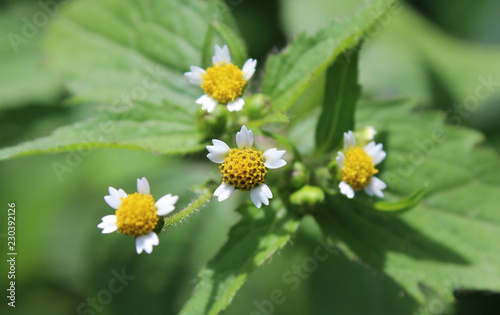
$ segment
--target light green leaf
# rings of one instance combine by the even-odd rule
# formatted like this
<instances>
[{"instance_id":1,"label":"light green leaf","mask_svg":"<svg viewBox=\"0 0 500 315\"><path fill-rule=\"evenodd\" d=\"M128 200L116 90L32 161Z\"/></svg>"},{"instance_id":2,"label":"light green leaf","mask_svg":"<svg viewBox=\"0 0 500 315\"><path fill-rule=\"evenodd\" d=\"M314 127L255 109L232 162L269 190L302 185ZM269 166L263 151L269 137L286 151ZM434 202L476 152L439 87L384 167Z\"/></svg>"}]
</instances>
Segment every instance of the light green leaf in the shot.
<instances>
[{"instance_id":1,"label":"light green leaf","mask_svg":"<svg viewBox=\"0 0 500 315\"><path fill-rule=\"evenodd\" d=\"M361 88L358 83L358 51L348 52L349 58L338 58L328 69L326 75L326 83L322 111L319 117L316 128L315 141L317 153L325 153L330 151L339 146L343 133L354 129L354 117L356 104L361 93Z\"/></svg>"},{"instance_id":2,"label":"light green leaf","mask_svg":"<svg viewBox=\"0 0 500 315\"><path fill-rule=\"evenodd\" d=\"M135 150L143 150L161 154L183 154L203 150L205 146L201 144L203 139L193 122L196 112L193 108L187 109L179 108L167 103L159 107L153 104L144 103L137 105L131 109L118 111L112 108L108 110L101 110L96 117L57 129L49 136L0 150L0 160L21 156L37 154L70 151L76 151L83 155L90 149L97 148L123 148Z\"/></svg>"},{"instance_id":3,"label":"light green leaf","mask_svg":"<svg viewBox=\"0 0 500 315\"><path fill-rule=\"evenodd\" d=\"M365 31L381 16L394 1L390 0L373 0L368 2L358 10L356 14L346 19L334 21L313 36L301 34L280 54L270 56L267 62L265 75L263 83L263 93L269 95L271 103L276 109L285 110L290 107L318 75L320 75L336 57L347 49L357 44Z\"/></svg>"},{"instance_id":4,"label":"light green leaf","mask_svg":"<svg viewBox=\"0 0 500 315\"><path fill-rule=\"evenodd\" d=\"M414 103L397 101L360 106L357 115L357 122L374 125L383 139L384 147L387 151L387 157L381 166L380 176L389 185L386 194L403 197L427 184L425 197L415 209L396 217L359 210L355 203L342 196L331 197L329 201L330 207L319 213L317 218L326 235L335 236L344 250L354 259L359 259L391 277L419 302L424 303L424 296L418 285L422 284L441 294L447 302L453 301L453 289L473 289L500 290L500 256L497 241L500 237L500 213L498 209L498 197L500 193L500 158L493 150L478 145L483 139L478 132L443 124L443 115L435 112L419 112L412 110Z\"/></svg>"},{"instance_id":5,"label":"light green leaf","mask_svg":"<svg viewBox=\"0 0 500 315\"><path fill-rule=\"evenodd\" d=\"M498 104L500 99L500 45L493 45L475 44L457 39L446 34L422 17L410 7L404 7L402 13L394 19L393 24L388 35L392 37L392 43L402 44L415 54L415 59L422 60L434 80L433 84L444 94L445 102L439 99L435 100L435 104L438 108L448 111L451 120L458 120L467 125L483 131L497 130L500 113Z\"/></svg>"},{"instance_id":6,"label":"light green leaf","mask_svg":"<svg viewBox=\"0 0 500 315\"><path fill-rule=\"evenodd\" d=\"M385 198L389 198L392 200L374 200L373 198L367 199L354 199L353 201L359 204L361 208L373 211L378 211L382 213L389 214L393 214L398 215L413 209L418 206L424 196L425 192L425 188L422 187L410 195L404 198L395 198L390 195L386 194Z\"/></svg>"},{"instance_id":7,"label":"light green leaf","mask_svg":"<svg viewBox=\"0 0 500 315\"><path fill-rule=\"evenodd\" d=\"M219 21L213 21L210 25L203 46L202 66L205 68L212 66L212 58L214 54L214 49L215 45L219 45L221 47L227 43L230 53L232 63L241 68L246 60L246 50L244 42L240 37L235 27L230 27Z\"/></svg>"},{"instance_id":8,"label":"light green leaf","mask_svg":"<svg viewBox=\"0 0 500 315\"><path fill-rule=\"evenodd\" d=\"M166 1L158 0L90 0L72 2L66 6L55 20L47 35L45 46L48 53L48 65L56 72L62 76L68 88L74 95L72 102L94 102L114 106L131 106L139 102L146 101L160 105L166 101L182 107L199 107L194 101L203 94L201 89L190 84L183 74L188 71L191 65L201 66L203 45L211 23L227 25L234 25L232 18L221 1L181 0ZM227 40L229 45L236 46L231 40L242 42L234 31Z\"/></svg>"},{"instance_id":9,"label":"light green leaf","mask_svg":"<svg viewBox=\"0 0 500 315\"><path fill-rule=\"evenodd\" d=\"M281 25L288 34L297 34L305 31L309 33L315 32L327 25L331 20L344 17L351 16L362 6L365 1L363 0L338 0L334 1L326 0L312 0L307 2L300 0L281 0Z\"/></svg>"},{"instance_id":10,"label":"light green leaf","mask_svg":"<svg viewBox=\"0 0 500 315\"><path fill-rule=\"evenodd\" d=\"M493 100L492 95L497 101L500 96L500 65L497 61L500 57L500 45L476 45L451 37L434 26L410 7L405 6L400 15L395 18L389 31L395 36L394 41L405 40L404 44L419 53L419 58L423 58L431 70L457 101L462 102L469 96L477 98L479 102L484 103ZM484 88L477 88L483 84ZM487 84L488 80L491 84Z\"/></svg>"},{"instance_id":11,"label":"light green leaf","mask_svg":"<svg viewBox=\"0 0 500 315\"><path fill-rule=\"evenodd\" d=\"M2 32L0 39L0 109L31 104L46 104L50 105L57 101L62 95L62 89L54 76L49 72L43 70L42 65L41 41L43 29L33 24L33 15L41 10L34 1L32 4L24 3L15 3L0 12L0 28Z\"/></svg>"},{"instance_id":12,"label":"light green leaf","mask_svg":"<svg viewBox=\"0 0 500 315\"><path fill-rule=\"evenodd\" d=\"M500 98L500 63L496 62L500 57L500 45L477 43L478 37L484 36L488 29L470 27L478 22L476 17L481 17L482 24L486 21L484 12L461 23L454 23L445 32L437 26L438 21L432 22L417 12L410 6L400 4L393 9L368 33L360 62L360 82L363 87L363 95L375 98L416 97L424 104L433 104L454 111L467 111L466 117L461 117L469 125L482 130L494 129L499 116L497 103ZM306 3L299 0L282 0L284 28L291 34L301 31L313 32L332 19L332 16L346 16L364 0L311 0ZM477 34L475 42L465 41L449 35L450 29L457 29L458 24L462 34L481 29L481 35ZM455 21L458 15L448 10L444 15L434 16L436 20L450 18ZM450 98L444 103L434 98L444 91ZM485 2L474 7L479 12L489 6ZM454 10L463 10L463 6L453 5Z\"/></svg>"},{"instance_id":13,"label":"light green leaf","mask_svg":"<svg viewBox=\"0 0 500 315\"><path fill-rule=\"evenodd\" d=\"M235 23L221 1L180 0L170 1L144 1L91 0L73 2L63 7L48 32L45 44L48 55L48 65L63 78L66 85L73 94L72 101L76 103L94 102L102 105L96 116L88 120L57 129L52 135L0 151L0 159L18 156L43 153L80 150L101 147L143 150L165 154L183 154L203 149L203 137L198 129L197 114L199 107L194 101L203 94L201 88L190 85L183 73L189 70L190 65L201 65L202 46L210 24L216 25L217 34L221 33L230 47L239 47L238 54L245 52L236 31L227 34L227 28Z\"/></svg>"},{"instance_id":14,"label":"light green leaf","mask_svg":"<svg viewBox=\"0 0 500 315\"><path fill-rule=\"evenodd\" d=\"M258 210L254 205L242 206L239 211L243 217L229 232L228 240L218 253L200 272L200 279L193 295L184 307L180 314L217 314L226 308L238 290L246 280L251 272L264 263L274 253L286 244L299 225L299 218L281 206L279 200L273 200L270 206Z\"/></svg>"},{"instance_id":15,"label":"light green leaf","mask_svg":"<svg viewBox=\"0 0 500 315\"><path fill-rule=\"evenodd\" d=\"M374 203L374 209L378 211L393 214L399 214L410 210L416 207L420 202L424 196L425 192L425 188L421 188L409 196L403 199L395 201L378 201Z\"/></svg>"}]
</instances>

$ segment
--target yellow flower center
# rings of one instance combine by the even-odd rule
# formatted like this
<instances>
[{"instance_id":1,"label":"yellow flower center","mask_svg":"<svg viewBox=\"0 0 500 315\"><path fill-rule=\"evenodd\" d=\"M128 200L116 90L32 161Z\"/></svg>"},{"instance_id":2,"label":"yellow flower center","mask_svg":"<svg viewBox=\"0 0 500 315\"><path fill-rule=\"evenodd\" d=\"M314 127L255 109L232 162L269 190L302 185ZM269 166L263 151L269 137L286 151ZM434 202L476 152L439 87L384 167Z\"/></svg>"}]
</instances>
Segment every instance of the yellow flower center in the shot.
<instances>
[{"instance_id":1,"label":"yellow flower center","mask_svg":"<svg viewBox=\"0 0 500 315\"><path fill-rule=\"evenodd\" d=\"M203 77L203 82L202 87L205 93L206 94L219 101L219 103L228 103L229 101L233 101L242 94L242 90L246 83L243 78L242 71L236 66L231 63L220 65L214 64L214 66L206 69L206 73Z\"/></svg>"},{"instance_id":2,"label":"yellow flower center","mask_svg":"<svg viewBox=\"0 0 500 315\"><path fill-rule=\"evenodd\" d=\"M373 162L373 158L369 156L363 148L359 147L355 147L347 151L345 160L343 164L342 176L342 180L350 186L356 191L358 191L364 188L370 183L372 176L378 172Z\"/></svg>"},{"instance_id":3,"label":"yellow flower center","mask_svg":"<svg viewBox=\"0 0 500 315\"><path fill-rule=\"evenodd\" d=\"M154 230L159 220L155 206L155 202L152 195L145 195L137 193L133 193L122 199L122 202L120 206L116 211L118 231L123 234L129 235L134 237L147 234Z\"/></svg>"},{"instance_id":4,"label":"yellow flower center","mask_svg":"<svg viewBox=\"0 0 500 315\"><path fill-rule=\"evenodd\" d=\"M232 149L224 162L220 165L220 169L223 175L223 181L232 185L237 189L241 191L245 191L254 187L264 182L267 171L267 169L264 165L262 151L250 149Z\"/></svg>"}]
</instances>

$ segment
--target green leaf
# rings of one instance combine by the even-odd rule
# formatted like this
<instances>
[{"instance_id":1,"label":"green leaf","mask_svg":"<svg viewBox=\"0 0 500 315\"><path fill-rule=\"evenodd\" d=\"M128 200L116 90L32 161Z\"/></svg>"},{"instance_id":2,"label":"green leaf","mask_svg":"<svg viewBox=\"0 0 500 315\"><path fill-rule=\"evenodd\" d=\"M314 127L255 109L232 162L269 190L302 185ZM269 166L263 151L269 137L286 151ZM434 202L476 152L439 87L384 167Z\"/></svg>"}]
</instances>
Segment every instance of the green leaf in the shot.
<instances>
[{"instance_id":1,"label":"green leaf","mask_svg":"<svg viewBox=\"0 0 500 315\"><path fill-rule=\"evenodd\" d=\"M454 23L444 31L438 27L439 21L447 16L456 19L458 15L443 9L446 14L436 16L433 23L410 7L401 3L391 9L385 17L371 29L366 38L360 65L363 70L360 82L363 87L363 95L375 98L416 97L424 104L434 104L440 108L456 112L468 112L461 119L468 125L487 132L495 129L499 114L497 105L500 98L499 78L500 70L500 46L493 44L483 44L477 41L466 41L450 35L450 31L458 25L467 31L482 29L481 34L485 35L488 31L488 27L478 28L470 27L475 23L488 23L485 14L478 14L481 18L481 22L472 16L462 23ZM283 0L282 4L283 8L283 24L289 35L302 31L313 32L332 19L332 16L346 16L364 0L341 0L337 1L323 0L312 0L305 3L299 0ZM486 4L474 6L476 10L485 10ZM466 12L460 5L453 5L455 9ZM458 32L465 37L465 32Z\"/></svg>"},{"instance_id":2,"label":"green leaf","mask_svg":"<svg viewBox=\"0 0 500 315\"><path fill-rule=\"evenodd\" d=\"M59 83L50 72L43 71L42 64L41 41L43 29L35 26L32 19L40 9L34 1L32 4L24 3L16 3L8 7L0 13L0 28L2 32L0 39L0 109L31 104L46 104L50 105L57 101L62 95L62 90Z\"/></svg>"},{"instance_id":3,"label":"green leaf","mask_svg":"<svg viewBox=\"0 0 500 315\"><path fill-rule=\"evenodd\" d=\"M462 102L469 97L476 97L481 104L500 98L500 93L498 76L500 72L500 65L497 61L500 57L500 45L471 45L471 43L459 40L440 30L410 7L405 6L400 16L395 19L391 32L395 37L395 41L405 40L405 45L414 50L419 54L418 58L424 59L427 65L451 94L455 100ZM483 80L494 84L482 84ZM460 63L460 67L455 66ZM479 89L481 85L485 86ZM493 78L490 82L489 78Z\"/></svg>"},{"instance_id":4,"label":"green leaf","mask_svg":"<svg viewBox=\"0 0 500 315\"><path fill-rule=\"evenodd\" d=\"M500 158L492 149L479 146L483 138L478 132L443 124L443 114L434 112L418 112L413 110L414 102L396 101L359 106L357 122L374 125L382 138L388 156L380 168L381 179L389 185L385 194L402 197L426 185L426 195L415 209L396 217L360 210L353 202L342 196L329 197L329 208L319 212L317 219L325 234L336 238L341 246L352 259L359 259L391 277L419 302L424 303L424 295L420 288L420 283L441 294L450 303L453 299L453 289L471 289L500 290L500 257L497 241L500 237L500 214L497 201L500 194Z\"/></svg>"},{"instance_id":5,"label":"green leaf","mask_svg":"<svg viewBox=\"0 0 500 315\"><path fill-rule=\"evenodd\" d=\"M366 209L372 211L376 211L387 214L396 214L398 215L413 209L418 206L424 196L426 188L422 187L407 197L403 198L391 198L391 194L386 194L386 198L396 199L394 200L378 200L371 198L359 198L352 200L361 206L361 208Z\"/></svg>"},{"instance_id":6,"label":"green leaf","mask_svg":"<svg viewBox=\"0 0 500 315\"><path fill-rule=\"evenodd\" d=\"M96 116L88 120L59 128L49 136L0 151L0 159L33 154L89 149L99 147L135 149L165 154L180 154L203 150L203 136L198 129L197 114L199 107L194 101L203 94L201 88L192 86L183 75L191 65L201 65L202 46L210 25L215 25L216 36L222 35L230 47L239 47L236 56L244 53L242 42L235 31L228 33L228 28L235 24L222 1L179 0L169 1L154 0L144 1L90 0L73 2L62 8L49 29L45 43L45 47L48 53L47 64L63 78L65 84L73 95L71 101L75 103L92 102L102 104Z\"/></svg>"},{"instance_id":7,"label":"green leaf","mask_svg":"<svg viewBox=\"0 0 500 315\"><path fill-rule=\"evenodd\" d=\"M335 58L347 49L357 44L363 34L387 9L395 1L391 0L371 0L360 8L355 15L346 19L334 21L313 36L308 36L304 34L299 35L282 53L270 56L267 62L265 75L262 86L264 94L269 95L271 103L275 108L284 111L290 107L318 75L320 75Z\"/></svg>"},{"instance_id":8,"label":"green leaf","mask_svg":"<svg viewBox=\"0 0 500 315\"><path fill-rule=\"evenodd\" d=\"M241 68L246 60L246 49L243 41L240 37L236 29L227 25L219 21L213 21L210 25L203 46L202 66L205 68L212 66L212 58L214 54L214 48L216 44L222 47L224 43L227 43L231 56L231 62Z\"/></svg>"},{"instance_id":9,"label":"green leaf","mask_svg":"<svg viewBox=\"0 0 500 315\"><path fill-rule=\"evenodd\" d=\"M395 201L378 201L374 203L374 209L383 212L393 214L399 214L410 210L416 207L420 202L424 196L425 188L421 188L409 196L403 199Z\"/></svg>"},{"instance_id":10,"label":"green leaf","mask_svg":"<svg viewBox=\"0 0 500 315\"><path fill-rule=\"evenodd\" d=\"M264 263L274 253L285 245L298 227L300 219L281 206L279 200L273 200L270 206L259 209L252 205L240 207L239 211L243 216L239 223L232 227L229 233L227 242L212 260L200 272L200 279L193 295L184 307L180 314L217 314L226 308L238 290L246 280L251 272Z\"/></svg>"},{"instance_id":11,"label":"green leaf","mask_svg":"<svg viewBox=\"0 0 500 315\"><path fill-rule=\"evenodd\" d=\"M401 16L400 11L409 9L402 6L402 2L395 2L394 6L371 28L364 41L363 53L360 62L360 68L363 69L360 82L363 87L363 95L373 98L381 97L385 98L408 97L415 97L425 103L430 103L433 96L431 90L430 77L420 55L413 42L414 32L419 32L420 28ZM289 35L305 31L310 33L316 31L334 18L344 18L353 14L356 8L363 4L364 0L340 0L336 1L324 0L311 0L306 3L299 0L282 0L283 12L283 26ZM394 29L403 27L411 32L400 37L392 34ZM398 20L402 21L401 25L397 25ZM452 52L447 52L448 56Z\"/></svg>"},{"instance_id":12,"label":"green leaf","mask_svg":"<svg viewBox=\"0 0 500 315\"><path fill-rule=\"evenodd\" d=\"M197 107L195 100L203 94L201 89L190 84L183 74L192 65L201 66L202 48L210 24L217 20L226 25L234 25L231 15L227 13L222 1L180 0L166 1L158 0L144 1L91 0L74 2L65 7L55 20L47 35L45 46L48 53L48 65L64 78L65 83L74 95L72 100L77 103L84 102L93 102L117 106L130 106L145 100L160 105L164 100L182 107ZM240 40L234 31L232 37L226 40Z\"/></svg>"},{"instance_id":13,"label":"green leaf","mask_svg":"<svg viewBox=\"0 0 500 315\"><path fill-rule=\"evenodd\" d=\"M122 148L136 150L142 150L160 154L184 154L201 150L205 148L201 143L203 139L193 122L196 112L193 108L180 110L172 104L165 104L159 107L152 104L145 103L137 105L131 109L118 111L112 108L108 110L101 110L96 117L56 129L51 135L0 150L0 160L21 156L37 154L70 151L77 151L76 153L84 156L88 150L95 148Z\"/></svg>"},{"instance_id":14,"label":"green leaf","mask_svg":"<svg viewBox=\"0 0 500 315\"><path fill-rule=\"evenodd\" d=\"M317 153L325 153L330 151L339 146L343 133L354 129L354 117L356 104L361 93L361 88L358 83L358 55L359 49L352 52L348 52L350 59L339 57L328 69L326 75L326 83L322 111L319 117L316 129L315 140Z\"/></svg>"},{"instance_id":15,"label":"green leaf","mask_svg":"<svg viewBox=\"0 0 500 315\"><path fill-rule=\"evenodd\" d=\"M281 24L287 34L297 34L305 31L309 33L316 32L333 19L344 18L355 14L356 10L363 5L364 0L338 0L334 1L326 0L313 0L305 2L300 0L280 0L282 15Z\"/></svg>"}]
</instances>

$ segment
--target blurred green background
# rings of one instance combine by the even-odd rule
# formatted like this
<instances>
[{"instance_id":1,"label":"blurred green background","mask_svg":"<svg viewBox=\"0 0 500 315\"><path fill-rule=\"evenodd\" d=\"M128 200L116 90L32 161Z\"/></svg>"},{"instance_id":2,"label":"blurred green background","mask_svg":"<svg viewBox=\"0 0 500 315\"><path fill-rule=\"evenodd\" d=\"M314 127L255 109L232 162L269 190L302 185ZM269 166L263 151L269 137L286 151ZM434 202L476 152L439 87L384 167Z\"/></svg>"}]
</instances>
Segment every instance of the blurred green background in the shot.
<instances>
[{"instance_id":1,"label":"blurred green background","mask_svg":"<svg viewBox=\"0 0 500 315\"><path fill-rule=\"evenodd\" d=\"M7 298L0 306L1 314L78 314L78 308L81 314L176 314L187 299L195 284L197 271L217 251L229 228L239 217L233 210L237 202L236 198L221 204L213 202L186 222L166 232L151 255L136 255L133 239L116 234L102 236L97 226L102 216L112 213L103 199L109 185L134 193L136 177L147 176L156 199L166 192L180 195L179 206L188 204L194 195L179 187L193 186L217 175L216 170L200 156L172 158L122 150L98 149L81 156L73 153L21 158L0 162L2 215L0 233L2 248L1 278L6 288L6 219L7 203L16 202L17 301L15 310L7 307ZM419 99L423 107L448 110L474 92L479 75L491 75L500 83L500 2L492 0L470 0L440 1L413 1L365 41L361 57L360 76L365 97L383 98L409 96ZM237 295L225 314L266 314L262 308L274 290L281 290L286 298L282 304L274 306L273 314L499 314L499 295L491 292L456 292L457 302L451 305L430 291L430 304L422 307L404 293L397 284L360 263L350 262L341 252L330 255L326 261L318 263L318 268L293 284L283 280L284 275L313 255L320 233L313 220L305 220L293 241L264 266L255 272ZM44 68L43 26L16 54L7 35L11 32L19 33L25 19L41 9L35 1L0 1L0 146L4 147L45 135L58 126L93 115L93 106L65 106L66 93L56 77ZM347 16L364 1L293 0L269 1L228 0L227 4L234 15L247 44L249 56L258 60L260 71L269 52L281 50L299 31L312 32L336 16ZM500 152L500 87L463 123L485 133L488 143ZM121 272L124 267L126 274L136 277L102 304L114 270ZM58 178L53 168L55 162L74 164L71 171ZM98 299L95 307L89 304L92 299Z\"/></svg>"}]
</instances>

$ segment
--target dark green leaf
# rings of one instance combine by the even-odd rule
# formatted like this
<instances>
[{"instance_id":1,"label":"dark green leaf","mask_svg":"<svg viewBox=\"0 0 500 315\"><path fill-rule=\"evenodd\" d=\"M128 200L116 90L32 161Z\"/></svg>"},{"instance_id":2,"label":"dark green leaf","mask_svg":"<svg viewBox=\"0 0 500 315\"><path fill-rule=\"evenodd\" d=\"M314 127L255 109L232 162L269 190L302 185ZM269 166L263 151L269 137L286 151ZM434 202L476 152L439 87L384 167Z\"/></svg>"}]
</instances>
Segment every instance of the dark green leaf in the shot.
<instances>
[{"instance_id":1,"label":"dark green leaf","mask_svg":"<svg viewBox=\"0 0 500 315\"><path fill-rule=\"evenodd\" d=\"M361 88L358 83L358 50L346 53L351 57L349 58L338 57L333 64L328 69L326 75L326 83L322 111L319 117L316 129L315 140L317 153L325 153L330 151L339 146L343 133L354 129L354 117L356 105L361 92Z\"/></svg>"},{"instance_id":2,"label":"dark green leaf","mask_svg":"<svg viewBox=\"0 0 500 315\"><path fill-rule=\"evenodd\" d=\"M226 308L238 290L246 280L251 272L264 263L273 254L287 243L300 224L299 218L282 207L278 200L272 200L271 206L258 209L253 205L243 206L239 211L243 217L230 231L227 242L213 259L201 270L199 282L192 297L184 307L180 314L217 314Z\"/></svg>"},{"instance_id":3,"label":"dark green leaf","mask_svg":"<svg viewBox=\"0 0 500 315\"><path fill-rule=\"evenodd\" d=\"M380 177L389 185L385 194L402 198L426 185L426 194L418 206L413 210L396 217L360 210L355 203L342 196L330 197L328 208L318 214L318 221L326 234L340 240L340 245L352 259L359 259L391 277L419 302L423 303L425 298L420 288L422 284L441 294L449 302L453 301L453 289L471 289L500 290L499 254L497 241L500 237L500 213L498 209L498 197L500 193L500 158L494 151L479 145L483 138L478 132L443 124L443 115L433 112L413 112L414 103L397 101L359 106L356 122L375 126L387 151L387 157L380 168ZM417 191L415 199L420 198Z\"/></svg>"}]
</instances>

